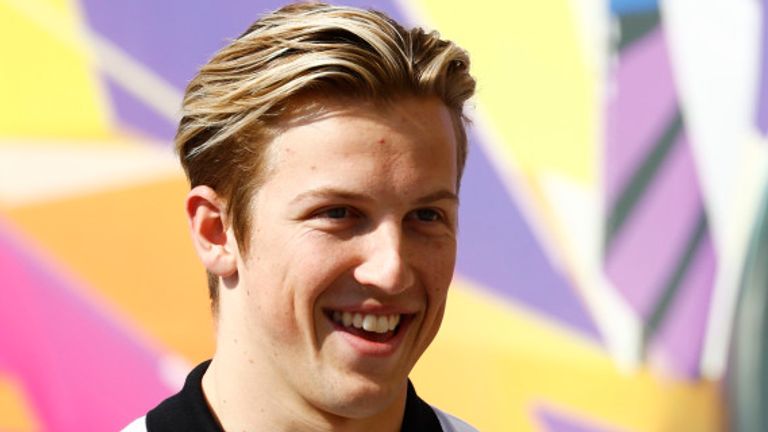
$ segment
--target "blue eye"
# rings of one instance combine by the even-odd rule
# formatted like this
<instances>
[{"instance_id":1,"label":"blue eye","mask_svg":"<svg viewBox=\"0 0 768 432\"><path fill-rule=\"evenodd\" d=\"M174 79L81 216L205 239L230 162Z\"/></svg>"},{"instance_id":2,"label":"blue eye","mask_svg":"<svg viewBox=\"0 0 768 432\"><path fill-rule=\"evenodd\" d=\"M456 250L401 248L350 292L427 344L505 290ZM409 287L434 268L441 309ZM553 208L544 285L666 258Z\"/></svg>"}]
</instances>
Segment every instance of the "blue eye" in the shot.
<instances>
[{"instance_id":1,"label":"blue eye","mask_svg":"<svg viewBox=\"0 0 768 432\"><path fill-rule=\"evenodd\" d=\"M426 222L433 222L441 220L442 218L440 213L432 209L419 209L415 211L415 216L419 221Z\"/></svg>"},{"instance_id":2,"label":"blue eye","mask_svg":"<svg viewBox=\"0 0 768 432\"><path fill-rule=\"evenodd\" d=\"M344 207L338 207L334 208L328 209L322 212L320 215L331 219L342 219L350 216L350 212L348 208Z\"/></svg>"}]
</instances>

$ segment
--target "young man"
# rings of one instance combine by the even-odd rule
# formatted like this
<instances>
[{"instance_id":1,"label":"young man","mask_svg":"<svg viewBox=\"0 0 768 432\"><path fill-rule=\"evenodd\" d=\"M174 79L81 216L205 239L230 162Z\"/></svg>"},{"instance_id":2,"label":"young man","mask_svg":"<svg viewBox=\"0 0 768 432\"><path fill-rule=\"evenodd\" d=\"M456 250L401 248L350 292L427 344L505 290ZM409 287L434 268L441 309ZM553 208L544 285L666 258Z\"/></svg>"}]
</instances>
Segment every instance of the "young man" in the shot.
<instances>
[{"instance_id":1,"label":"young man","mask_svg":"<svg viewBox=\"0 0 768 432\"><path fill-rule=\"evenodd\" d=\"M321 4L296 4L263 17L204 66L188 87L175 144L192 187L186 205L194 246L209 275L209 285L217 326L217 346L212 360L197 367L187 379L184 389L133 423L126 430L173 431L472 431L469 425L421 401L408 380L408 373L438 332L455 263L459 183L466 155L463 104L474 92L467 54L455 45L421 29L406 30L381 13Z\"/></svg>"}]
</instances>

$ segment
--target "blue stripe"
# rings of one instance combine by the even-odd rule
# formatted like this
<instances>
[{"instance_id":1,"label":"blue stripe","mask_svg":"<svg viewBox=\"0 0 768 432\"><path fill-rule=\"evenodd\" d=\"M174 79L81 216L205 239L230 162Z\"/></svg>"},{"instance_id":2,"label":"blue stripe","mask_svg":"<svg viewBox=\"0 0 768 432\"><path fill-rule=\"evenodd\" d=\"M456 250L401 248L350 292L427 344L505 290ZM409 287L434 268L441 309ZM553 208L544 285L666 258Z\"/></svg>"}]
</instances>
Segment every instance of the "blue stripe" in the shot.
<instances>
[{"instance_id":1,"label":"blue stripe","mask_svg":"<svg viewBox=\"0 0 768 432\"><path fill-rule=\"evenodd\" d=\"M641 12L646 12L658 10L658 0L610 0L610 10L613 15L624 15Z\"/></svg>"}]
</instances>

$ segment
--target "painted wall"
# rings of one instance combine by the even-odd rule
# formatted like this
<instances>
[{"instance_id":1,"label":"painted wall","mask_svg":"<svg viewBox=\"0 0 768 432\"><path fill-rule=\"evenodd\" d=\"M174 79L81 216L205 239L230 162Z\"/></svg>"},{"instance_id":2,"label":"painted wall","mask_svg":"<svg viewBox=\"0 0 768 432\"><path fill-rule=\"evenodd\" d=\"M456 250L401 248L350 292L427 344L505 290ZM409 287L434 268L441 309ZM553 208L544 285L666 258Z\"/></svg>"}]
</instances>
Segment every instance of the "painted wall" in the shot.
<instances>
[{"instance_id":1,"label":"painted wall","mask_svg":"<svg viewBox=\"0 0 768 432\"><path fill-rule=\"evenodd\" d=\"M768 66L766 59L765 0L655 1L651 0L443 1L358 1L346 4L376 7L407 23L435 28L470 51L479 87L472 105L471 151L462 188L459 260L443 330L412 375L422 397L487 431L720 431L758 425L748 409L729 420L726 405L739 406L735 393L749 394L749 380L740 379L739 391L723 392L725 372L762 376L749 362L728 361L733 324L747 316L737 306L742 291L765 292L752 270L763 240L758 236L766 214L759 209L768 171ZM170 149L183 87L199 66L229 38L236 37L257 15L280 5L275 1L194 1L0 0L0 259L0 431L116 430L179 388L188 368L211 355L213 342L204 275L187 237L182 203L187 187ZM753 344L743 331L729 358ZM764 307L738 328L762 322Z\"/></svg>"}]
</instances>

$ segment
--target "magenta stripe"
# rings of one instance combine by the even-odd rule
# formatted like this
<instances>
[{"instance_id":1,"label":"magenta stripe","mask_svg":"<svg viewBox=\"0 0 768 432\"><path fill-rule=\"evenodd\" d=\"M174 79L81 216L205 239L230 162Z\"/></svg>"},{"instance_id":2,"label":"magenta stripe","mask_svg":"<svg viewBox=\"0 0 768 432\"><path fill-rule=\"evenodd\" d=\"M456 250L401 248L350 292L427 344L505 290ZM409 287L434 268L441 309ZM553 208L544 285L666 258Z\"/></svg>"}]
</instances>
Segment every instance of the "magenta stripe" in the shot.
<instances>
[{"instance_id":1,"label":"magenta stripe","mask_svg":"<svg viewBox=\"0 0 768 432\"><path fill-rule=\"evenodd\" d=\"M670 119L674 116L677 108L676 95L664 33L659 29L633 44L620 57L616 72L614 94L607 106L606 160L604 164L608 208L612 207L621 191L644 158L651 150Z\"/></svg>"},{"instance_id":2,"label":"magenta stripe","mask_svg":"<svg viewBox=\"0 0 768 432\"><path fill-rule=\"evenodd\" d=\"M699 374L699 365L707 323L716 267L716 260L714 248L710 236L706 235L703 240L681 286L676 299L673 303L667 319L662 325L656 337L651 343L650 351L660 353L664 360L664 366L677 375L684 378L697 378Z\"/></svg>"},{"instance_id":3,"label":"magenta stripe","mask_svg":"<svg viewBox=\"0 0 768 432\"><path fill-rule=\"evenodd\" d=\"M644 317L648 316L668 279L674 270L685 247L691 227L695 224L702 205L699 191L694 163L685 134L681 134L674 148L662 165L659 172L616 237L606 263L606 271L610 279L636 310Z\"/></svg>"},{"instance_id":4,"label":"magenta stripe","mask_svg":"<svg viewBox=\"0 0 768 432\"><path fill-rule=\"evenodd\" d=\"M23 385L45 430L118 430L131 419L138 416L171 392L158 376L159 354L137 339L135 335L119 326L92 302L83 297L85 291L50 270L52 265L43 262L10 236L8 228L0 222L0 273L3 279L0 311L0 370L13 376Z\"/></svg>"}]
</instances>

